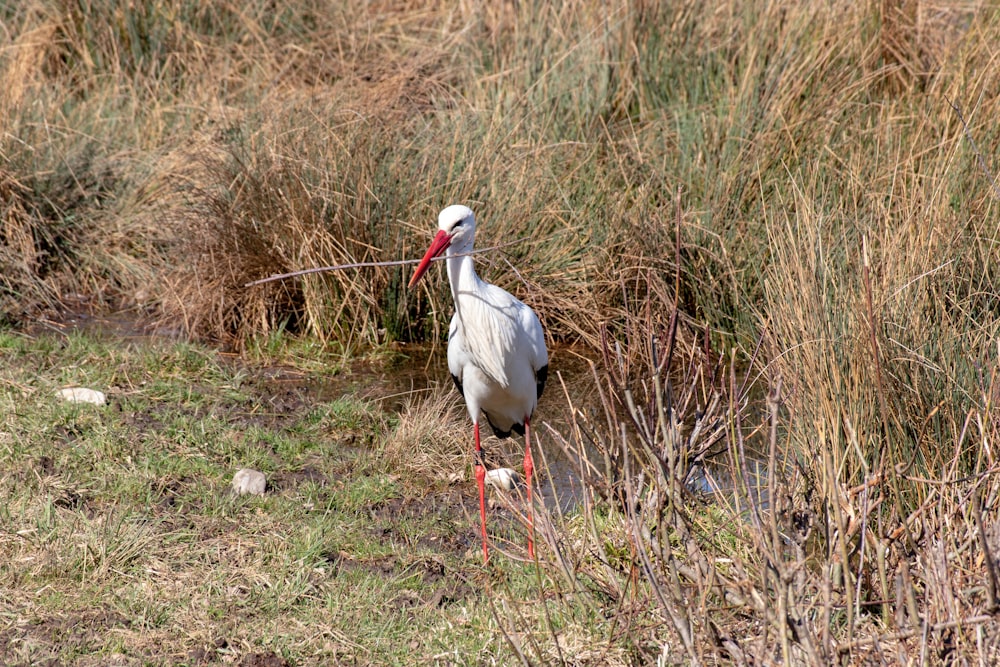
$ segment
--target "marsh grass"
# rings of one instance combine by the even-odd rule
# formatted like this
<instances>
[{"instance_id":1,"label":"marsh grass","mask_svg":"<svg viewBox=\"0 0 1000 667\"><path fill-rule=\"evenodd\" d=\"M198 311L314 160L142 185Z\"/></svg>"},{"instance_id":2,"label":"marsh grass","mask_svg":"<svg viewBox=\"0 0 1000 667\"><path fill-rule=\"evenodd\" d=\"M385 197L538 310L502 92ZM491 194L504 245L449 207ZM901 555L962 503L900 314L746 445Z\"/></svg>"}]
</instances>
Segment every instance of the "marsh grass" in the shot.
<instances>
[{"instance_id":1,"label":"marsh grass","mask_svg":"<svg viewBox=\"0 0 1000 667\"><path fill-rule=\"evenodd\" d=\"M559 516L540 507L535 514L549 596L545 613L509 610L506 627L518 637L521 650L538 662L819 665L878 660L890 662L972 660L988 665L1000 655L995 617L998 537L995 512L988 509L998 493L993 468L992 403L975 405L938 455L942 464L926 475L915 474L920 461L872 466L868 449L857 445L841 451L822 438L806 453L790 447L796 417L780 374L758 376L756 366L736 358L721 362L694 348L678 357L669 328L650 328L645 313L629 320L631 338L607 339L603 368L593 378L602 389L603 410L595 413L572 405L572 427L552 439L575 461L588 490L576 512ZM710 465L717 480L707 493L692 481ZM552 619L582 621L590 640L581 654L575 633L582 627ZM964 466L969 446L982 454L970 468ZM649 309L668 314L674 305L656 301ZM644 351L633 356L626 349L644 340ZM984 380L993 388L996 373Z\"/></svg>"},{"instance_id":2,"label":"marsh grass","mask_svg":"<svg viewBox=\"0 0 1000 667\"><path fill-rule=\"evenodd\" d=\"M467 470L471 461L469 443L471 439L472 428L464 410L459 409L452 387L434 389L430 395L416 394L407 401L398 417L398 421L391 437L386 441L384 449L386 464L392 468L404 471L408 476L425 479L433 483L446 484L468 479Z\"/></svg>"},{"instance_id":3,"label":"marsh grass","mask_svg":"<svg viewBox=\"0 0 1000 667\"><path fill-rule=\"evenodd\" d=\"M545 661L741 661L753 657L793 664L881 655L906 660L934 651L991 659L992 621L981 621L984 590L996 520L994 465L998 258L996 176L1000 16L994 4L885 1L762 5L738 0L667 3L283 3L251 1L239 7L170 0L158 3L12 2L0 9L5 28L0 56L0 312L7 323L24 323L67 302L128 308L142 319L256 355L269 348L317 372L321 355L267 346L290 332L331 346L338 370L357 352L405 341L442 339L450 310L446 281L429 280L411 294L402 267L331 273L246 289L250 280L312 266L419 257L441 206L461 200L477 210L480 246L526 239L477 261L480 272L535 307L553 341L579 342L604 362L595 375L607 399L602 414L581 414L561 437L577 458L594 497L582 516L552 517L543 573L567 607L498 602L510 650ZM64 371L48 362L71 352L33 348L45 386L23 376L7 379L12 460L38 470L102 470L136 446L126 425L47 405L42 398L86 368L122 388L122 404L143 395L158 451L143 479L184 489L225 461L270 459L210 415L213 407L188 369L199 368L253 419L267 419L239 376L222 377L201 352L166 354L164 371L112 370L94 350ZM752 484L741 462L766 451L776 497L769 511L725 496L681 512L692 499L681 484L695 453L681 450L667 467L655 463L669 436L683 439L718 394L714 412L722 426L704 455L723 457L737 486ZM443 393L412 402L397 429L374 418L389 466L421 477L435 457L464 457L450 408L445 425L426 423L448 403ZM308 450L303 434L339 419L340 407L317 410L291 434L246 431L294 460ZM39 436L62 441L49 462L29 453L33 431L15 416L14 397L37 401ZM88 538L88 567L115 562L114 537ZM44 489L32 485L30 520L76 510L43 504ZM68 498L104 488L96 472L67 486ZM113 524L130 536L129 510L115 504ZM228 443L215 458L203 456L206 438ZM405 458L407 447L428 445L435 456ZM81 437L94 445L78 452L66 442ZM640 427L652 413L669 426Z\"/></svg>"},{"instance_id":4,"label":"marsh grass","mask_svg":"<svg viewBox=\"0 0 1000 667\"><path fill-rule=\"evenodd\" d=\"M408 296L403 268L341 272L248 289L243 284L269 274L322 265L418 256L438 210L447 201L468 201L483 221L480 243L528 237L482 270L541 311L554 337L596 342L601 321L619 319L621 280L652 281L672 273L676 187L685 190L685 245L681 254L685 310L732 342L746 345L772 310L762 299L800 263L775 255L773 234L799 215L831 254L833 272L853 272L862 235L868 238L874 266L904 261L889 295L920 274L947 281L937 270L953 247L978 247L967 266L951 265L956 275L979 275L993 251L977 220L988 220L989 188L949 101L964 107L982 154L989 155L995 133L979 119L990 117L988 37L996 19L989 9L896 3L804 7L790 13L747 3L718 3L716 11L623 4L445 10L431 6L290 7L275 16L253 2L241 13L180 2L151 8L35 5L10 13L18 29L4 63L11 94L6 105L10 243L10 292L26 305L51 303L69 287L149 309L151 315L197 335L243 343L251 336L283 328L357 345L438 335L447 311L443 284ZM57 121L43 114L60 87L73 102ZM953 232L920 235L925 219ZM901 254L900 243L922 250Z\"/></svg>"}]
</instances>

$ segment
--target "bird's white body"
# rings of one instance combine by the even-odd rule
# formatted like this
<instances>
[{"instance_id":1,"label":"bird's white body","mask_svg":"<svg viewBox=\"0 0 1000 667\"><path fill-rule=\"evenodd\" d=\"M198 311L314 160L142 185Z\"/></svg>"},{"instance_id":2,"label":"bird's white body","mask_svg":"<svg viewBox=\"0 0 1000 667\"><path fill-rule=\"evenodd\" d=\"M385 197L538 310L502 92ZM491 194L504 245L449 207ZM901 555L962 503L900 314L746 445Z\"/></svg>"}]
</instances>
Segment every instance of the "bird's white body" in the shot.
<instances>
[{"instance_id":1,"label":"bird's white body","mask_svg":"<svg viewBox=\"0 0 1000 667\"><path fill-rule=\"evenodd\" d=\"M499 433L508 433L513 429L522 431L524 419L533 413L539 397L540 371L548 366L548 358L541 324L533 310L504 290L479 278L474 269L472 256L465 254L472 250L472 235L462 245L455 242L448 248L447 269L456 311L450 324L447 353L449 370L462 390L471 419L477 422L481 410L485 413L492 427Z\"/></svg>"},{"instance_id":2,"label":"bird's white body","mask_svg":"<svg viewBox=\"0 0 1000 667\"><path fill-rule=\"evenodd\" d=\"M442 210L438 220L439 230L411 279L410 287L417 283L435 257L447 251L447 271L456 311L450 325L447 353L449 369L457 387L464 397L474 428L476 478L479 494L484 559L488 559L485 500L486 473L481 451L479 421L484 414L497 436L506 438L513 430L525 436L525 472L528 508L528 556L533 557L533 533L531 504L533 463L530 451L530 420L546 382L548 359L542 327L534 311L506 291L479 278L475 270L471 254L476 226L474 213L467 206L453 205Z\"/></svg>"}]
</instances>

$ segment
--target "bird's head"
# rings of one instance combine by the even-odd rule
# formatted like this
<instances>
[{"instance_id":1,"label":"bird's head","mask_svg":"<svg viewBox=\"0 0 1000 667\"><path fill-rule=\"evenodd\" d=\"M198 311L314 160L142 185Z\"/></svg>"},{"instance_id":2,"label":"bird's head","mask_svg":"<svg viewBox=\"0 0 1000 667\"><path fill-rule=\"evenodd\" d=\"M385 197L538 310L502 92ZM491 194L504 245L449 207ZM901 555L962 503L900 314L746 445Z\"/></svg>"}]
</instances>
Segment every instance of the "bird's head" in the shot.
<instances>
[{"instance_id":1,"label":"bird's head","mask_svg":"<svg viewBox=\"0 0 1000 667\"><path fill-rule=\"evenodd\" d=\"M428 269L432 260L440 255L453 245L465 252L471 249L476 225L474 213L469 207L462 205L451 205L441 211L438 217L438 232L414 273L409 283L409 287L414 286Z\"/></svg>"}]
</instances>

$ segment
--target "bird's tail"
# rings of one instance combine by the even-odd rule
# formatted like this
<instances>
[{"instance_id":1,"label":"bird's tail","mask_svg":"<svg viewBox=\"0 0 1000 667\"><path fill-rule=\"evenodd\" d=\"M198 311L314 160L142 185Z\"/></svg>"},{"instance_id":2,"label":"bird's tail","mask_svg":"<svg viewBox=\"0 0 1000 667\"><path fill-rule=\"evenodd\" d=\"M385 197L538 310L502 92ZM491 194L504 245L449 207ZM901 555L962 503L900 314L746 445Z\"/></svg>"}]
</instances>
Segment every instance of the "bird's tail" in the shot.
<instances>
[{"instance_id":1,"label":"bird's tail","mask_svg":"<svg viewBox=\"0 0 1000 667\"><path fill-rule=\"evenodd\" d=\"M484 411L484 414L495 436L500 439L504 439L510 437L512 432L523 437L525 431L523 423L513 422L506 430L496 425L492 417Z\"/></svg>"}]
</instances>

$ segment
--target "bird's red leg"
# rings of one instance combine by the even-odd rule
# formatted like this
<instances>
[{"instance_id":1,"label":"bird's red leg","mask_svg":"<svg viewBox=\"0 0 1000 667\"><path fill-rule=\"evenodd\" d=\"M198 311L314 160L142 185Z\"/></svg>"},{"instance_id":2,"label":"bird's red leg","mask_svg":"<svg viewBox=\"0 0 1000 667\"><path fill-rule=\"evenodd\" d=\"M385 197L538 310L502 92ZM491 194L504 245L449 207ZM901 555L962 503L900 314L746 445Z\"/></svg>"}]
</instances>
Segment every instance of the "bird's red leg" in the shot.
<instances>
[{"instance_id":1,"label":"bird's red leg","mask_svg":"<svg viewBox=\"0 0 1000 667\"><path fill-rule=\"evenodd\" d=\"M487 531L486 526L485 489L485 480L486 472L483 460L480 442L479 426L478 422L474 422L475 456L475 474L477 482L480 506L482 539L482 545L484 560L484 564L488 563Z\"/></svg>"},{"instance_id":2,"label":"bird's red leg","mask_svg":"<svg viewBox=\"0 0 1000 667\"><path fill-rule=\"evenodd\" d=\"M532 487L533 461L530 449L530 418L525 416L525 445L524 468L526 480L527 496L528 548L528 557L534 559L534 540L533 517L532 494Z\"/></svg>"}]
</instances>

